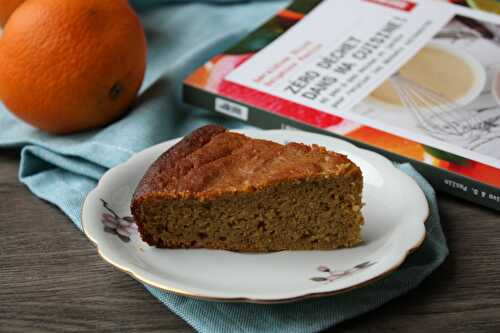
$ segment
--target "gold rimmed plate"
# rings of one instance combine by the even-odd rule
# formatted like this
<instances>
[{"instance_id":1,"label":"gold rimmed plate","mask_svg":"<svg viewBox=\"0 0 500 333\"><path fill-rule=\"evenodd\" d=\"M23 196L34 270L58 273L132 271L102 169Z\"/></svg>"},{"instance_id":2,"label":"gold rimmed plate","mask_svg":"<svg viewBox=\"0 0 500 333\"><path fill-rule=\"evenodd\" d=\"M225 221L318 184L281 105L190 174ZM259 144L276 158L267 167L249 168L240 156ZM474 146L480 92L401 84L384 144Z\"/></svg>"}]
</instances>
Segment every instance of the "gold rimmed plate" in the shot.
<instances>
[{"instance_id":1,"label":"gold rimmed plate","mask_svg":"<svg viewBox=\"0 0 500 333\"><path fill-rule=\"evenodd\" d=\"M365 204L362 211L366 221L363 230L364 243L354 248L329 251L286 251L263 254L243 253L202 249L186 250L157 249L149 246L141 240L130 214L130 202L135 187L149 166L162 153L176 143L179 139L172 140L155 146L138 153L129 160L105 173L94 190L88 195L82 208L82 225L85 233L95 244L101 257L114 266L140 281L164 290L187 296L211 300L265 303L290 302L312 297L320 297L348 291L365 285L391 273L402 264L409 253L419 247L425 236L425 222L430 212L425 196L413 179L396 168L390 161L378 154L358 148L348 142L321 135L298 131L279 130L267 131L246 130L241 132L252 137L270 140L281 143L298 142L321 145L331 150L345 154L362 169L364 178L363 200Z\"/></svg>"}]
</instances>

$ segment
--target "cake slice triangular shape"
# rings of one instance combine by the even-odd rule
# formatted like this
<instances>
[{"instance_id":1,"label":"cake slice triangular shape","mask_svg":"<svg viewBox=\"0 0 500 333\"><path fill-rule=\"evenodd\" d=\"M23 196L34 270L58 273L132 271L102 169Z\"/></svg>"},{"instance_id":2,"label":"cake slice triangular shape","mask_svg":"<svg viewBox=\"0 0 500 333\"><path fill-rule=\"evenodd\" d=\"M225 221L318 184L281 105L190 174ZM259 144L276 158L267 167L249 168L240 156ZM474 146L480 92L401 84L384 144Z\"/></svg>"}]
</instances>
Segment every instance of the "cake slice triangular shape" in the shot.
<instances>
[{"instance_id":1,"label":"cake slice triangular shape","mask_svg":"<svg viewBox=\"0 0 500 333\"><path fill-rule=\"evenodd\" d=\"M309 146L297 143L280 144L265 140L252 139L241 134L231 132L220 126L209 125L196 130L160 156L151 166L139 184L134 194L131 208L142 239L150 245L162 248L203 248L261 252L284 250L326 250L344 247L351 247L361 242L361 228L363 221L361 210L362 175L360 169L345 156L315 145Z\"/></svg>"}]
</instances>

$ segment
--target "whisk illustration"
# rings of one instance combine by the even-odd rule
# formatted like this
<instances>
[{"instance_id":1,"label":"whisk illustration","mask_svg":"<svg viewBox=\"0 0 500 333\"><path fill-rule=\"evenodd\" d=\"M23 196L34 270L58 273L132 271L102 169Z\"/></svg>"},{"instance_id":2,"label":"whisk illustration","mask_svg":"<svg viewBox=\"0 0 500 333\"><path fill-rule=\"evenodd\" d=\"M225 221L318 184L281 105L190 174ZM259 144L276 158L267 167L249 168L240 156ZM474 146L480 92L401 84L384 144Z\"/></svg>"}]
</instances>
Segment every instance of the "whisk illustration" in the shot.
<instances>
[{"instance_id":1,"label":"whisk illustration","mask_svg":"<svg viewBox=\"0 0 500 333\"><path fill-rule=\"evenodd\" d=\"M422 129L435 138L445 141L461 141L470 142L476 140L480 135L479 130L481 130L481 121L476 115L464 112L456 112L462 106L451 100L442 94L404 77L399 73L392 76L389 81L402 103L412 114Z\"/></svg>"}]
</instances>

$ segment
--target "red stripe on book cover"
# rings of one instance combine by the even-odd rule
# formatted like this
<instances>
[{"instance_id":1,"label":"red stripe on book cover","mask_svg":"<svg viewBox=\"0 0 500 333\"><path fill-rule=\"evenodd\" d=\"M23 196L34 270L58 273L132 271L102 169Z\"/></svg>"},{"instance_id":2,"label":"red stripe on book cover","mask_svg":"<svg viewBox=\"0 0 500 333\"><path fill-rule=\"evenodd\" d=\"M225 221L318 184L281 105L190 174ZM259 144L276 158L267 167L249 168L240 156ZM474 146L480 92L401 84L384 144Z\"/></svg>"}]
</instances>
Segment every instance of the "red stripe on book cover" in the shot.
<instances>
[{"instance_id":1,"label":"red stripe on book cover","mask_svg":"<svg viewBox=\"0 0 500 333\"><path fill-rule=\"evenodd\" d=\"M281 98L226 80L223 80L218 88L218 93L222 96L230 98L270 112L278 113L278 114L322 128L326 128L337 124L341 122L343 118L333 115Z\"/></svg>"},{"instance_id":2,"label":"red stripe on book cover","mask_svg":"<svg viewBox=\"0 0 500 333\"><path fill-rule=\"evenodd\" d=\"M395 9L396 9L409 12L413 10L416 6L417 5L415 2L404 0L365 0L365 1L381 5Z\"/></svg>"}]
</instances>

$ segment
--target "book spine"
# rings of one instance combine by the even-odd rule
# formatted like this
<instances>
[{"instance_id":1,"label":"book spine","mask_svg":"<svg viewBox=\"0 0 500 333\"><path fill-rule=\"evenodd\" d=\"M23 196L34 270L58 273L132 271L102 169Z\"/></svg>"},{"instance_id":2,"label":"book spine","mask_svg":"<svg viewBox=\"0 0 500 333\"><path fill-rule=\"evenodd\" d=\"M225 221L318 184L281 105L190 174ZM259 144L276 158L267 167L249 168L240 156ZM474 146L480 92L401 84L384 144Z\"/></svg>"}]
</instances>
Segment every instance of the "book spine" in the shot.
<instances>
[{"instance_id":1,"label":"book spine","mask_svg":"<svg viewBox=\"0 0 500 333\"><path fill-rule=\"evenodd\" d=\"M266 111L251 106L232 99L226 98L192 86L183 84L183 100L187 103L210 111L220 113L243 121L253 126L265 129L280 129L292 128L327 135L348 141L359 147L377 152L395 162L402 163L408 162L430 182L436 189L495 210L500 211L500 189L459 174L399 155L337 134Z\"/></svg>"}]
</instances>

